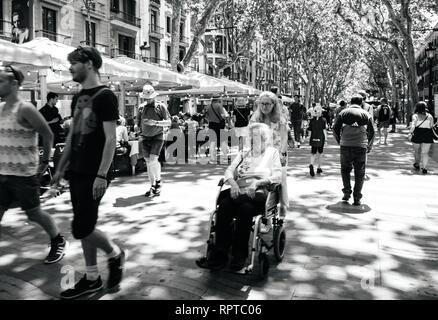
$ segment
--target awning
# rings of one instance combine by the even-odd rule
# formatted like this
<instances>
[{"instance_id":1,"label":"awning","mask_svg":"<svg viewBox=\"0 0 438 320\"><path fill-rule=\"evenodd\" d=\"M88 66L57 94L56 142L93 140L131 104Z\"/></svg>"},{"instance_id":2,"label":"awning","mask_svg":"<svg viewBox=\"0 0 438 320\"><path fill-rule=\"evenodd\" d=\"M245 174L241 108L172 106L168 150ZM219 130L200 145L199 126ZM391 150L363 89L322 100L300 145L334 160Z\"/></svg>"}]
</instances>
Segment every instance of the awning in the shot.
<instances>
[{"instance_id":1,"label":"awning","mask_svg":"<svg viewBox=\"0 0 438 320\"><path fill-rule=\"evenodd\" d=\"M217 78L200 73L196 72L191 72L186 74L190 78L198 80L200 84L200 87L196 89L180 90L159 91L160 95L211 95L220 94L232 96L251 95L259 94L261 91L250 86L226 79L221 78Z\"/></svg>"},{"instance_id":2,"label":"awning","mask_svg":"<svg viewBox=\"0 0 438 320\"><path fill-rule=\"evenodd\" d=\"M71 76L69 70L70 64L67 59L68 54L76 48L65 44L53 41L47 38L38 37L19 46L35 50L39 50L50 55L52 64L51 67L54 72L54 75L48 75L48 79L48 83L54 83L49 81L55 81L59 83L71 80ZM101 68L99 71L102 76L104 81L120 81L138 79L149 79L151 75L145 70L128 66L109 58L102 56L103 63Z\"/></svg>"},{"instance_id":3,"label":"awning","mask_svg":"<svg viewBox=\"0 0 438 320\"><path fill-rule=\"evenodd\" d=\"M134 59L127 57L119 57L114 59L114 60L127 66L135 68L139 70L144 70L150 74L149 80L157 82L155 86L162 89L165 88L172 88L180 86L189 87L193 87L197 88L201 85L198 80L176 72L158 66L153 64Z\"/></svg>"},{"instance_id":4,"label":"awning","mask_svg":"<svg viewBox=\"0 0 438 320\"><path fill-rule=\"evenodd\" d=\"M45 53L40 50L29 49L8 41L0 40L0 60L4 65L8 64L12 64L24 68L36 69L43 68L50 68L52 64L50 55Z\"/></svg>"}]
</instances>

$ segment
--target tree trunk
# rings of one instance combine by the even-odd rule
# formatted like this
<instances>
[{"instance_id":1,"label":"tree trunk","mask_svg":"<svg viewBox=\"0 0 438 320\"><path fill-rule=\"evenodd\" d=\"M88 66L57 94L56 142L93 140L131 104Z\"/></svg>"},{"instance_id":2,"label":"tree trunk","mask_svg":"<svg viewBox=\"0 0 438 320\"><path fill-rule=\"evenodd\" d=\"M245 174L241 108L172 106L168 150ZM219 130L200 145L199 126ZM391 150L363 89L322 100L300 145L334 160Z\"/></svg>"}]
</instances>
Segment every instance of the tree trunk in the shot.
<instances>
[{"instance_id":1,"label":"tree trunk","mask_svg":"<svg viewBox=\"0 0 438 320\"><path fill-rule=\"evenodd\" d=\"M179 71L184 71L185 68L190 64L193 57L196 52L197 52L200 39L204 34L209 21L212 16L216 10L225 0L209 0L202 15L200 19L197 23L193 35L193 39L189 48L184 58L180 64L181 70Z\"/></svg>"},{"instance_id":2,"label":"tree trunk","mask_svg":"<svg viewBox=\"0 0 438 320\"><path fill-rule=\"evenodd\" d=\"M177 67L179 62L179 53L180 35L180 31L181 13L184 0L172 0L172 21L171 50L171 55L170 59L171 67L173 71L177 71Z\"/></svg>"}]
</instances>

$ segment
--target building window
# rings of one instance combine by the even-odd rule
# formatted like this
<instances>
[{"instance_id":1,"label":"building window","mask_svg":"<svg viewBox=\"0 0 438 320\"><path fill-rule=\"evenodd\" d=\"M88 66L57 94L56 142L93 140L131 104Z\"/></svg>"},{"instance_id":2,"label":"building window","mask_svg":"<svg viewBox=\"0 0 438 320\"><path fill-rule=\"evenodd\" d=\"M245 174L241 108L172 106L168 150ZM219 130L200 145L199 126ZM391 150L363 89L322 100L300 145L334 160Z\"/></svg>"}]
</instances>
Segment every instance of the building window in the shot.
<instances>
[{"instance_id":1,"label":"building window","mask_svg":"<svg viewBox=\"0 0 438 320\"><path fill-rule=\"evenodd\" d=\"M110 9L112 12L119 13L120 9L120 5L119 0L111 0L111 7Z\"/></svg>"},{"instance_id":2,"label":"building window","mask_svg":"<svg viewBox=\"0 0 438 320\"><path fill-rule=\"evenodd\" d=\"M167 33L171 33L171 17L167 16L166 19L166 31Z\"/></svg>"},{"instance_id":3,"label":"building window","mask_svg":"<svg viewBox=\"0 0 438 320\"><path fill-rule=\"evenodd\" d=\"M171 58L171 46L168 46L166 47L167 51L167 62L169 62L170 64L171 60L170 62Z\"/></svg>"},{"instance_id":4,"label":"building window","mask_svg":"<svg viewBox=\"0 0 438 320\"><path fill-rule=\"evenodd\" d=\"M183 37L184 35L184 31L185 27L184 23L181 23L180 26L180 37Z\"/></svg>"},{"instance_id":5,"label":"building window","mask_svg":"<svg viewBox=\"0 0 438 320\"><path fill-rule=\"evenodd\" d=\"M179 61L182 61L184 58L186 53L186 49L184 47L180 47L179 52Z\"/></svg>"},{"instance_id":6,"label":"building window","mask_svg":"<svg viewBox=\"0 0 438 320\"><path fill-rule=\"evenodd\" d=\"M135 38L134 38L119 34L119 54L122 54L132 58L136 57L135 56Z\"/></svg>"},{"instance_id":7,"label":"building window","mask_svg":"<svg viewBox=\"0 0 438 320\"><path fill-rule=\"evenodd\" d=\"M156 63L160 62L159 61L159 41L155 40L154 41L151 37L150 40L150 44L151 52L150 50L151 56L151 62Z\"/></svg>"},{"instance_id":8,"label":"building window","mask_svg":"<svg viewBox=\"0 0 438 320\"><path fill-rule=\"evenodd\" d=\"M89 23L87 20L85 25L86 37L86 44L91 46L95 47L96 43L96 24L92 22L91 23L91 28L89 28Z\"/></svg>"},{"instance_id":9,"label":"building window","mask_svg":"<svg viewBox=\"0 0 438 320\"><path fill-rule=\"evenodd\" d=\"M46 8L43 7L42 12L42 20L43 36L48 38L53 41L56 41L56 29L57 31L56 24L56 12L57 11Z\"/></svg>"},{"instance_id":10,"label":"building window","mask_svg":"<svg viewBox=\"0 0 438 320\"><path fill-rule=\"evenodd\" d=\"M158 25L157 21L158 23L158 15L157 11L151 10L151 17L150 22L152 26L156 26Z\"/></svg>"},{"instance_id":11,"label":"building window","mask_svg":"<svg viewBox=\"0 0 438 320\"><path fill-rule=\"evenodd\" d=\"M224 52L223 40L223 36L216 36L215 41L215 53L219 54L223 54Z\"/></svg>"},{"instance_id":12,"label":"building window","mask_svg":"<svg viewBox=\"0 0 438 320\"><path fill-rule=\"evenodd\" d=\"M211 35L207 35L205 38L205 43L207 47L207 53L213 53L213 37Z\"/></svg>"}]
</instances>

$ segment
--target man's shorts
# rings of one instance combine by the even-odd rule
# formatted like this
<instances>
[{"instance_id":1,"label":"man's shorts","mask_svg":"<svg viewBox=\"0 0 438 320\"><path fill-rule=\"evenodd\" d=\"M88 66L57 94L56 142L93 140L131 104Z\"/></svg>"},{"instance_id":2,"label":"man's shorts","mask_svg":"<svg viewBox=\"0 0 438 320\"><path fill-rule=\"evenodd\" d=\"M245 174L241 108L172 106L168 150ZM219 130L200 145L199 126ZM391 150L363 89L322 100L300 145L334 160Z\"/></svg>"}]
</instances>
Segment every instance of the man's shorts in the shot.
<instances>
[{"instance_id":1,"label":"man's shorts","mask_svg":"<svg viewBox=\"0 0 438 320\"><path fill-rule=\"evenodd\" d=\"M311 146L311 154L316 154L317 152L321 154L322 152L323 154L324 146L319 147L313 146Z\"/></svg>"},{"instance_id":2,"label":"man's shorts","mask_svg":"<svg viewBox=\"0 0 438 320\"><path fill-rule=\"evenodd\" d=\"M40 206L40 184L38 178L34 176L25 177L8 175L0 175L0 209L6 210L10 207L14 200L18 201L21 208L25 211L36 208Z\"/></svg>"},{"instance_id":3,"label":"man's shorts","mask_svg":"<svg viewBox=\"0 0 438 320\"><path fill-rule=\"evenodd\" d=\"M386 121L384 121L378 122L377 126L379 129L382 128L389 128L390 121L388 120Z\"/></svg>"},{"instance_id":4,"label":"man's shorts","mask_svg":"<svg viewBox=\"0 0 438 320\"><path fill-rule=\"evenodd\" d=\"M249 133L248 128L248 127L244 126L246 127L236 127L234 128L235 136L238 137L247 137Z\"/></svg>"},{"instance_id":5,"label":"man's shorts","mask_svg":"<svg viewBox=\"0 0 438 320\"><path fill-rule=\"evenodd\" d=\"M69 179L70 187L71 200L73 208L72 235L77 239L82 239L88 236L94 231L98 217L98 209L101 199L102 198L93 199L93 185L96 177L94 176L79 175L75 173L72 173Z\"/></svg>"},{"instance_id":6,"label":"man's shorts","mask_svg":"<svg viewBox=\"0 0 438 320\"><path fill-rule=\"evenodd\" d=\"M143 135L142 140L143 156L147 158L152 154L153 155L159 156L162 148L164 144L164 139L160 139L145 137Z\"/></svg>"}]
</instances>

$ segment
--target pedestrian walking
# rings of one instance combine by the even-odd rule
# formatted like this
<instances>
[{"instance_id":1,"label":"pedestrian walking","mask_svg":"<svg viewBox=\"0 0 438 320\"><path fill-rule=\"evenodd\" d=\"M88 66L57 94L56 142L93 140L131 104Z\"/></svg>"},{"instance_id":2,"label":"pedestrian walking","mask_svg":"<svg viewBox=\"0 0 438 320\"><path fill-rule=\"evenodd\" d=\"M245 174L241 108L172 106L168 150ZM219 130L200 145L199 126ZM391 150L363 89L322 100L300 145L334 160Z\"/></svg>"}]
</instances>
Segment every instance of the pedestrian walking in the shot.
<instances>
[{"instance_id":1,"label":"pedestrian walking","mask_svg":"<svg viewBox=\"0 0 438 320\"><path fill-rule=\"evenodd\" d=\"M103 285L97 265L97 249L103 250L107 255L109 273L107 283L107 289L117 288L122 279L125 260L125 252L118 246L104 233L96 228L98 220L98 208L110 182L108 174L113 158L116 147L116 122L119 117L117 96L108 88L99 82L99 70L102 65L102 59L99 52L93 47L79 47L69 54L70 70L74 81L81 84L82 90L73 97L71 107L72 107L73 121L61 159L52 182L57 185L65 175L69 180L71 198L73 210L72 235L81 242L86 268L86 274L71 288L61 292L61 299L73 299L88 293L96 292L102 289Z\"/></svg>"},{"instance_id":2,"label":"pedestrian walking","mask_svg":"<svg viewBox=\"0 0 438 320\"><path fill-rule=\"evenodd\" d=\"M251 110L247 105L246 99L243 97L238 97L236 103L233 115L234 119L234 129L236 137L238 140L238 145L239 151L243 150L245 144L245 140L248 136L248 127Z\"/></svg>"},{"instance_id":3,"label":"pedestrian walking","mask_svg":"<svg viewBox=\"0 0 438 320\"><path fill-rule=\"evenodd\" d=\"M171 124L170 115L165 105L154 100L159 95L151 85L146 84L143 88L143 97L146 101L139 107L138 114L138 126L141 131L140 135L144 158L146 162L148 176L151 184L149 190L145 193L145 197L153 197L161 195L161 165L159 161L160 154L164 144L164 126L170 126Z\"/></svg>"},{"instance_id":4,"label":"pedestrian walking","mask_svg":"<svg viewBox=\"0 0 438 320\"><path fill-rule=\"evenodd\" d=\"M286 215L289 205L287 185L287 148L288 144L287 123L287 116L281 101L273 92L265 91L260 94L256 102L257 108L250 120L250 124L255 123L263 123L269 126L273 136L273 146L279 151L282 168L281 195L280 204L280 214L283 218Z\"/></svg>"},{"instance_id":5,"label":"pedestrian walking","mask_svg":"<svg viewBox=\"0 0 438 320\"><path fill-rule=\"evenodd\" d=\"M210 159L209 164L217 164L217 144L219 141L220 148L224 156L227 152L228 148L228 140L221 141L221 137L220 132L225 129L225 125L229 120L230 117L228 112L224 109L222 98L217 95L212 97L211 104L207 106L205 114L209 124L209 129L214 131L215 137L209 137L210 141L209 146Z\"/></svg>"},{"instance_id":6,"label":"pedestrian walking","mask_svg":"<svg viewBox=\"0 0 438 320\"><path fill-rule=\"evenodd\" d=\"M47 94L47 101L46 105L42 107L39 111L43 116L47 122L54 136L54 140L53 145L64 142L64 131L61 125L62 123L62 118L56 105L58 101L58 95L52 91Z\"/></svg>"},{"instance_id":7,"label":"pedestrian walking","mask_svg":"<svg viewBox=\"0 0 438 320\"><path fill-rule=\"evenodd\" d=\"M301 143L300 132L302 128L302 125L303 117L306 112L306 108L300 103L300 99L299 95L294 95L294 101L289 108L290 114L290 119L293 131L294 131L295 142L297 143L297 147L299 148Z\"/></svg>"},{"instance_id":8,"label":"pedestrian walking","mask_svg":"<svg viewBox=\"0 0 438 320\"><path fill-rule=\"evenodd\" d=\"M391 133L395 133L396 131L396 126L399 115L398 108L398 103L396 103L392 108L391 113L390 124L392 128L390 132Z\"/></svg>"},{"instance_id":9,"label":"pedestrian walking","mask_svg":"<svg viewBox=\"0 0 438 320\"><path fill-rule=\"evenodd\" d=\"M427 112L427 106L425 102L421 101L417 103L412 119L411 127L408 136L414 147L414 155L415 161L413 165L415 170L417 171L421 170L423 174L427 174L427 170L429 159L429 152L431 145L433 142L433 133L432 128L434 124L434 120L431 114Z\"/></svg>"},{"instance_id":10,"label":"pedestrian walking","mask_svg":"<svg viewBox=\"0 0 438 320\"><path fill-rule=\"evenodd\" d=\"M327 141L327 125L326 120L322 116L322 107L318 106L314 108L315 117L311 119L309 125L308 129L311 133L309 143L311 147L311 153L309 169L311 177L315 176L314 167L316 159L317 170L317 174L321 174L323 172L321 168L324 146Z\"/></svg>"},{"instance_id":11,"label":"pedestrian walking","mask_svg":"<svg viewBox=\"0 0 438 320\"><path fill-rule=\"evenodd\" d=\"M64 256L67 242L61 234L53 217L41 209L39 177L48 169L51 150L53 142L53 134L44 118L31 103L26 102L17 94L24 79L23 72L11 66L0 67L0 96L1 100L0 107L0 224L4 214L8 209L14 200L17 200L30 221L34 222L41 226L50 237L50 251L44 261L45 264L51 264L60 261ZM39 158L37 134L42 137L43 145L43 155Z\"/></svg>"},{"instance_id":12,"label":"pedestrian walking","mask_svg":"<svg viewBox=\"0 0 438 320\"><path fill-rule=\"evenodd\" d=\"M383 98L380 100L381 104L377 107L377 124L379 140L379 144L381 144L381 131L383 127L384 139L384 144L387 145L388 130L391 117L392 113L391 109L388 104L387 98Z\"/></svg>"},{"instance_id":13,"label":"pedestrian walking","mask_svg":"<svg viewBox=\"0 0 438 320\"><path fill-rule=\"evenodd\" d=\"M336 140L340 146L340 154L341 172L343 183L343 201L349 201L352 191L350 180L350 175L352 168L354 171L355 183L353 193L354 200L353 205L359 206L361 203L362 194L361 192L365 178L366 156L371 150L374 137L374 130L371 118L368 112L361 108L362 102L362 97L358 95L351 98L351 106L340 112L333 127L333 133Z\"/></svg>"},{"instance_id":14,"label":"pedestrian walking","mask_svg":"<svg viewBox=\"0 0 438 320\"><path fill-rule=\"evenodd\" d=\"M342 99L339 103L339 105L335 110L334 115L334 119L336 119L340 112L346 108L347 108L347 103L343 100Z\"/></svg>"},{"instance_id":15,"label":"pedestrian walking","mask_svg":"<svg viewBox=\"0 0 438 320\"><path fill-rule=\"evenodd\" d=\"M371 118L371 121L374 127L374 109L372 105L367 103L366 101L367 97L367 93L363 90L362 89L359 93L362 97L362 103L361 105L362 109L363 109L368 112Z\"/></svg>"}]
</instances>

